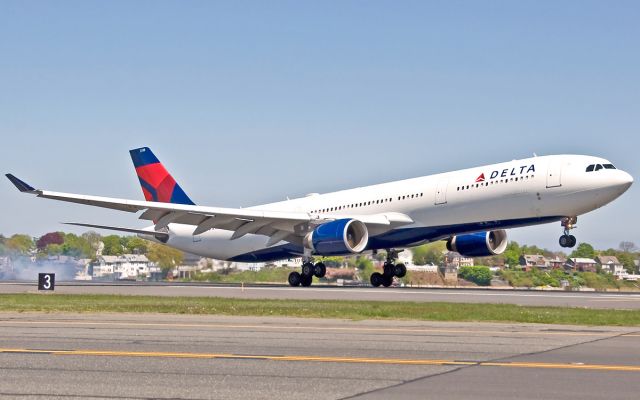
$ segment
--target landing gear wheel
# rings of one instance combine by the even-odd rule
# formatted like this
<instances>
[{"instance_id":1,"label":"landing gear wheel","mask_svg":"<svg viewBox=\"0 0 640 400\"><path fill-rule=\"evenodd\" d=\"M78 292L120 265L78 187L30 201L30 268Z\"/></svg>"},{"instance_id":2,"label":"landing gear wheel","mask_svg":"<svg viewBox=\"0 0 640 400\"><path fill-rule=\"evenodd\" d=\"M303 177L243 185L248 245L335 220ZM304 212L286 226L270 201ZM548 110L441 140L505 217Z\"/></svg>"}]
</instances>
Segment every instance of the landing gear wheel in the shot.
<instances>
[{"instance_id":1,"label":"landing gear wheel","mask_svg":"<svg viewBox=\"0 0 640 400\"><path fill-rule=\"evenodd\" d=\"M384 280L384 279L383 275L378 272L374 272L371 276L370 279L371 285L374 287L378 287L382 285Z\"/></svg>"},{"instance_id":2,"label":"landing gear wheel","mask_svg":"<svg viewBox=\"0 0 640 400\"><path fill-rule=\"evenodd\" d=\"M384 287L388 287L391 286L393 279L393 277L391 276L383 276L383 280L382 284Z\"/></svg>"},{"instance_id":3,"label":"landing gear wheel","mask_svg":"<svg viewBox=\"0 0 640 400\"><path fill-rule=\"evenodd\" d=\"M301 274L296 271L292 272L291 272L288 277L288 283L291 285L289 286L295 287L299 286L301 283Z\"/></svg>"},{"instance_id":4,"label":"landing gear wheel","mask_svg":"<svg viewBox=\"0 0 640 400\"><path fill-rule=\"evenodd\" d=\"M307 287L311 286L313 277L312 275L302 275L301 278L301 284L303 287Z\"/></svg>"},{"instance_id":5,"label":"landing gear wheel","mask_svg":"<svg viewBox=\"0 0 640 400\"><path fill-rule=\"evenodd\" d=\"M401 278L405 276L407 271L406 266L402 263L398 263L400 264L396 264L394 268L394 275L398 277L399 278Z\"/></svg>"},{"instance_id":6,"label":"landing gear wheel","mask_svg":"<svg viewBox=\"0 0 640 400\"><path fill-rule=\"evenodd\" d=\"M395 267L392 263L388 262L386 262L383 267L383 276L387 277L393 277L395 274Z\"/></svg>"},{"instance_id":7,"label":"landing gear wheel","mask_svg":"<svg viewBox=\"0 0 640 400\"><path fill-rule=\"evenodd\" d=\"M569 235L570 241L569 246L567 247L571 247L571 248L575 246L577 242L577 240L574 235Z\"/></svg>"},{"instance_id":8,"label":"landing gear wheel","mask_svg":"<svg viewBox=\"0 0 640 400\"><path fill-rule=\"evenodd\" d=\"M569 246L571 240L569 236L570 235L562 235L559 240L559 245L564 248L570 247Z\"/></svg>"},{"instance_id":9,"label":"landing gear wheel","mask_svg":"<svg viewBox=\"0 0 640 400\"><path fill-rule=\"evenodd\" d=\"M311 277L314 273L314 265L310 262L305 262L302 266L301 270L301 274L304 276L308 276Z\"/></svg>"},{"instance_id":10,"label":"landing gear wheel","mask_svg":"<svg viewBox=\"0 0 640 400\"><path fill-rule=\"evenodd\" d=\"M324 263L320 262L314 265L314 273L312 274L318 278L322 278L325 276L326 272L326 267Z\"/></svg>"}]
</instances>

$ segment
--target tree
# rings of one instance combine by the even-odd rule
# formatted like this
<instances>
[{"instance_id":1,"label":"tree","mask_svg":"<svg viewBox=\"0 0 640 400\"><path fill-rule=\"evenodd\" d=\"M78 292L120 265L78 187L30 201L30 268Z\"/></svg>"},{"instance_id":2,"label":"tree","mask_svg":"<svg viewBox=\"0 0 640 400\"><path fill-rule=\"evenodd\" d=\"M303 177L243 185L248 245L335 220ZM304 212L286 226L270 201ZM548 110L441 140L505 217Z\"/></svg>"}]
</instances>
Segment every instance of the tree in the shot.
<instances>
[{"instance_id":1,"label":"tree","mask_svg":"<svg viewBox=\"0 0 640 400\"><path fill-rule=\"evenodd\" d=\"M634 256L630 253L626 252L622 252L617 255L618 260L622 263L626 271L631 274L635 274L636 273L636 269Z\"/></svg>"},{"instance_id":2,"label":"tree","mask_svg":"<svg viewBox=\"0 0 640 400\"><path fill-rule=\"evenodd\" d=\"M636 245L632 242L628 241L622 241L621 243L620 241L619 247L622 252L629 253L636 251L637 249Z\"/></svg>"},{"instance_id":3,"label":"tree","mask_svg":"<svg viewBox=\"0 0 640 400\"><path fill-rule=\"evenodd\" d=\"M87 239L82 236L78 236L74 234L71 233L64 235L64 242L62 246L62 253L69 256L76 257L85 257L83 258L93 257L94 255L93 249Z\"/></svg>"},{"instance_id":4,"label":"tree","mask_svg":"<svg viewBox=\"0 0 640 400\"><path fill-rule=\"evenodd\" d=\"M507 246L503 255L506 266L513 267L519 265L520 259L521 254L522 256L522 251L519 245L516 241L511 241Z\"/></svg>"},{"instance_id":5,"label":"tree","mask_svg":"<svg viewBox=\"0 0 640 400\"><path fill-rule=\"evenodd\" d=\"M473 282L481 286L488 286L490 283L492 278L492 274L489 268L485 266L464 266L459 269L458 275L462 278L469 281Z\"/></svg>"},{"instance_id":6,"label":"tree","mask_svg":"<svg viewBox=\"0 0 640 400\"><path fill-rule=\"evenodd\" d=\"M93 231L89 231L82 234L81 237L86 240L89 245L91 249L91 253L90 255L92 258L96 256L97 251L102 244L102 236L99 234Z\"/></svg>"},{"instance_id":7,"label":"tree","mask_svg":"<svg viewBox=\"0 0 640 400\"><path fill-rule=\"evenodd\" d=\"M124 248L121 243L121 238L116 235L110 235L102 238L103 245L104 243L103 255L122 255L124 252Z\"/></svg>"},{"instance_id":8,"label":"tree","mask_svg":"<svg viewBox=\"0 0 640 400\"><path fill-rule=\"evenodd\" d=\"M7 250L15 254L20 254L25 255L34 249L34 243L32 237L22 234L14 234L11 238L7 239L5 243Z\"/></svg>"},{"instance_id":9,"label":"tree","mask_svg":"<svg viewBox=\"0 0 640 400\"><path fill-rule=\"evenodd\" d=\"M419 246L412 249L413 255L413 263L416 265L426 265L430 264L439 265L443 262L444 256L444 252L446 249L446 244L440 241Z\"/></svg>"},{"instance_id":10,"label":"tree","mask_svg":"<svg viewBox=\"0 0 640 400\"><path fill-rule=\"evenodd\" d=\"M64 242L64 234L61 232L51 232L42 236L37 240L36 245L38 251L43 251L50 245L62 245Z\"/></svg>"},{"instance_id":11,"label":"tree","mask_svg":"<svg viewBox=\"0 0 640 400\"><path fill-rule=\"evenodd\" d=\"M131 236L127 242L126 247L127 253L131 253L142 254L146 253L148 250L148 246L149 242L141 238L135 236Z\"/></svg>"},{"instance_id":12,"label":"tree","mask_svg":"<svg viewBox=\"0 0 640 400\"><path fill-rule=\"evenodd\" d=\"M169 270L182 263L184 255L182 251L163 245L155 243L150 243L148 247L148 252L147 256L151 262L152 261L158 264L165 275Z\"/></svg>"},{"instance_id":13,"label":"tree","mask_svg":"<svg viewBox=\"0 0 640 400\"><path fill-rule=\"evenodd\" d=\"M595 250L594 250L593 246L587 243L580 243L576 249L571 253L569 257L572 258L591 258L591 259L595 258L596 254Z\"/></svg>"}]
</instances>

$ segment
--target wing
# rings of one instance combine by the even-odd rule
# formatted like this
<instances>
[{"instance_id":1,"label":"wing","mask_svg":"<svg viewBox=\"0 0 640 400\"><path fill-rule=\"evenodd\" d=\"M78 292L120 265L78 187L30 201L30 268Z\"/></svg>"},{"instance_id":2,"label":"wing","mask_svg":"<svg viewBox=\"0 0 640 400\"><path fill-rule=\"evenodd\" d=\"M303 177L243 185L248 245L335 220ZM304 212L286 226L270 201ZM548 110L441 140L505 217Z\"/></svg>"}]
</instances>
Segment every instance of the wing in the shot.
<instances>
[{"instance_id":1,"label":"wing","mask_svg":"<svg viewBox=\"0 0 640 400\"><path fill-rule=\"evenodd\" d=\"M194 227L193 235L199 235L211 229L220 229L233 231L232 240L239 238L247 234L259 234L269 237L267 247L284 240L299 243L306 234L322 223L341 218L356 218L377 232L383 232L398 226L414 223L411 218L402 213L390 213L367 215L325 215L321 217L303 212L291 212L251 209L208 207L194 205L141 201L58 192L37 189L8 173L7 178L22 192L32 194L44 198L134 213L141 212L138 219L154 221L156 231L161 231L172 223L190 225Z\"/></svg>"}]
</instances>

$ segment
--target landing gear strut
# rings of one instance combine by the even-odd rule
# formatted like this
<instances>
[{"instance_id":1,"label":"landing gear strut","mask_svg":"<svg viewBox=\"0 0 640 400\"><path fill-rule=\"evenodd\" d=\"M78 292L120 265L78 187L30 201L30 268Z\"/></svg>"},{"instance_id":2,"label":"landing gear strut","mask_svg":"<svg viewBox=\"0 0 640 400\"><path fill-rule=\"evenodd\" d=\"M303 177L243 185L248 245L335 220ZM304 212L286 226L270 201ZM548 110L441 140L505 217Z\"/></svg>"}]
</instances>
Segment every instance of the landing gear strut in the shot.
<instances>
[{"instance_id":1,"label":"landing gear strut","mask_svg":"<svg viewBox=\"0 0 640 400\"><path fill-rule=\"evenodd\" d=\"M377 287L382 286L387 287L391 286L394 276L401 278L406 275L406 267L403 263L393 264L398 257L398 253L403 250L388 249L387 252L387 258L383 267L383 273L375 272L371 275L370 280L372 286Z\"/></svg>"},{"instance_id":2,"label":"landing gear strut","mask_svg":"<svg viewBox=\"0 0 640 400\"><path fill-rule=\"evenodd\" d=\"M575 225L577 222L577 217L566 217L562 219L561 224L563 228L563 235L560 237L559 242L560 246L564 248L571 248L575 246L577 242L575 236L571 235L570 231L576 227Z\"/></svg>"},{"instance_id":3,"label":"landing gear strut","mask_svg":"<svg viewBox=\"0 0 640 400\"><path fill-rule=\"evenodd\" d=\"M326 267L324 263L320 262L314 264L311 258L306 258L304 261L300 272L295 271L290 273L288 278L288 282L290 286L295 287L300 286L307 287L311 286L312 282L313 276L320 278L324 277L326 273Z\"/></svg>"}]
</instances>

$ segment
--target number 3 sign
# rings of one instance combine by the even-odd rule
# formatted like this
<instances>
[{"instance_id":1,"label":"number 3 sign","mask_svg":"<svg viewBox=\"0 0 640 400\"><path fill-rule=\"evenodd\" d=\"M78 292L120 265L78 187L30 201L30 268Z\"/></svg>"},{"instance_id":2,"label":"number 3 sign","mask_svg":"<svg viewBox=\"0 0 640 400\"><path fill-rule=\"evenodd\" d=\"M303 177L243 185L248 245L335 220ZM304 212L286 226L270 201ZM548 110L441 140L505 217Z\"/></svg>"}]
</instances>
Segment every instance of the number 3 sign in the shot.
<instances>
[{"instance_id":1,"label":"number 3 sign","mask_svg":"<svg viewBox=\"0 0 640 400\"><path fill-rule=\"evenodd\" d=\"M43 290L52 291L54 290L55 282L55 274L53 273L39 273L38 276L38 290Z\"/></svg>"}]
</instances>

